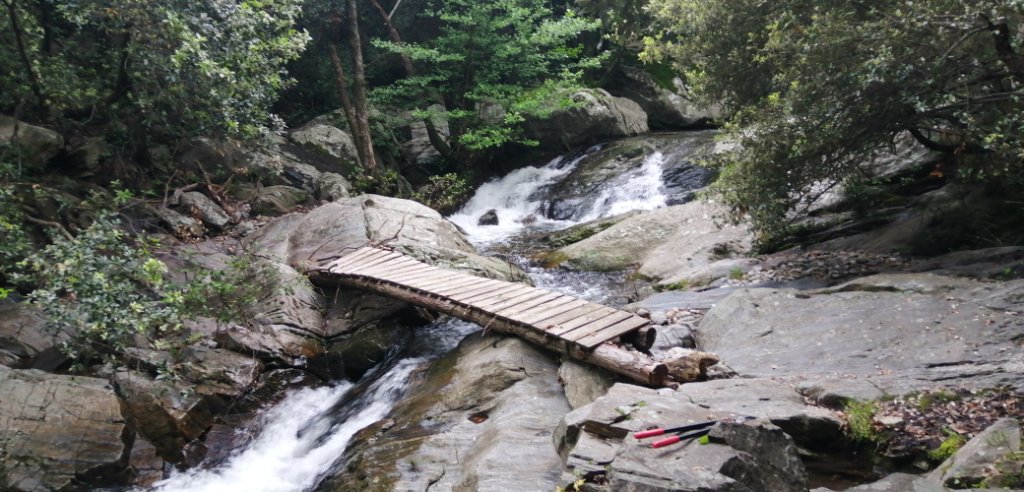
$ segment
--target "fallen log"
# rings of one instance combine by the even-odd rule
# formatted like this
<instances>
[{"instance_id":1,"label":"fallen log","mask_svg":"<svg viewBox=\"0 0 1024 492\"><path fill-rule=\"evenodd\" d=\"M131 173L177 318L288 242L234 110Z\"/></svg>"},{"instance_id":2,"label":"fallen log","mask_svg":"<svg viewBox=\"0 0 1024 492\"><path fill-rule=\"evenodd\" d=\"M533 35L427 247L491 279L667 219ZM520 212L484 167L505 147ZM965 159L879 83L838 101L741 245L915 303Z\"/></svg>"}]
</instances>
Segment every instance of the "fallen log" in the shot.
<instances>
[{"instance_id":1,"label":"fallen log","mask_svg":"<svg viewBox=\"0 0 1024 492\"><path fill-rule=\"evenodd\" d=\"M478 324L485 329L515 335L544 348L608 370L643 385L656 387L675 386L677 382L686 382L671 377L668 366L641 352L611 343L604 343L589 351L576 344L547 334L535 328L472 307L449 299L369 277L353 275L339 275L323 270L313 270L309 272L311 280L320 285L344 286L358 288L389 296L429 310L445 313L464 320ZM673 371L677 374L685 374L685 371Z\"/></svg>"}]
</instances>

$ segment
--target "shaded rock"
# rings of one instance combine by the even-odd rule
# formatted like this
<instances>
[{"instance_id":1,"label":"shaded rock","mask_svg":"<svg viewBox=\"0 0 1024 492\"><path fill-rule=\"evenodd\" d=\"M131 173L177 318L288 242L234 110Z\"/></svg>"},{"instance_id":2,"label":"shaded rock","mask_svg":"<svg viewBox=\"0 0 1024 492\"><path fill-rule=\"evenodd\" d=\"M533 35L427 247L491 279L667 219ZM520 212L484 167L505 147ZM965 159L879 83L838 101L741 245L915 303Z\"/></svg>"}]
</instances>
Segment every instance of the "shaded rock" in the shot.
<instances>
[{"instance_id":1,"label":"shaded rock","mask_svg":"<svg viewBox=\"0 0 1024 492\"><path fill-rule=\"evenodd\" d=\"M153 208L153 212L169 229L171 233L180 238L186 239L203 236L206 233L202 223L190 217L181 214L168 208L158 206Z\"/></svg>"},{"instance_id":2,"label":"shaded rock","mask_svg":"<svg viewBox=\"0 0 1024 492\"><path fill-rule=\"evenodd\" d=\"M493 225L498 225L499 221L496 209L491 209L481 216L478 220L478 225L482 226Z\"/></svg>"},{"instance_id":3,"label":"shaded rock","mask_svg":"<svg viewBox=\"0 0 1024 492\"><path fill-rule=\"evenodd\" d=\"M806 490L807 477L791 439L778 428L765 421L755 421L727 426L715 431L710 444L700 445L691 441L662 449L652 449L648 441L638 441L630 436L634 432L656 427L680 425L712 419L719 420L734 417L731 413L706 408L691 403L688 398L669 389L654 390L626 384L616 384L603 397L566 415L555 431L554 442L570 471L606 484L593 486L595 490L680 491L740 490Z\"/></svg>"},{"instance_id":4,"label":"shaded rock","mask_svg":"<svg viewBox=\"0 0 1024 492\"><path fill-rule=\"evenodd\" d=\"M188 378L196 384L196 392L203 395L210 395L223 397L229 399L239 396L243 392L251 388L257 379L263 367L261 362L229 351L194 345L183 350L181 356Z\"/></svg>"},{"instance_id":5,"label":"shaded rock","mask_svg":"<svg viewBox=\"0 0 1024 492\"><path fill-rule=\"evenodd\" d=\"M800 386L804 393L826 404L840 404L844 398L875 399L887 394L904 394L955 382L970 388L985 388L1007 385L1020 389L1024 380L1024 357L1019 350L1019 341L1024 335L1024 319L1016 313L1024 312L1024 281L983 283L967 279L921 274L871 276L826 290L800 291L789 289L738 289L710 310L698 328L698 347L718 354L723 361L745 377L783 378Z\"/></svg>"},{"instance_id":6,"label":"shaded rock","mask_svg":"<svg viewBox=\"0 0 1024 492\"><path fill-rule=\"evenodd\" d=\"M12 370L0 366L0 440L0 485L4 490L19 491L61 490L85 486L107 486L127 483L127 466L134 434L127 424L119 400L107 381L94 378L48 374L35 370Z\"/></svg>"},{"instance_id":7,"label":"shaded rock","mask_svg":"<svg viewBox=\"0 0 1024 492\"><path fill-rule=\"evenodd\" d=\"M8 116L0 115L0 143L10 144L18 153L19 164L35 168L41 168L64 148L65 143L63 137L58 133L52 130L37 126L31 125Z\"/></svg>"},{"instance_id":8,"label":"shaded rock","mask_svg":"<svg viewBox=\"0 0 1024 492\"><path fill-rule=\"evenodd\" d=\"M234 193L238 198L249 202L252 212L259 215L276 216L292 212L301 204L309 200L311 196L307 191L283 185L261 187L237 187Z\"/></svg>"},{"instance_id":9,"label":"shaded rock","mask_svg":"<svg viewBox=\"0 0 1024 492\"><path fill-rule=\"evenodd\" d=\"M0 303L0 364L13 368L25 368L31 366L35 358L45 351L58 348L65 340L69 339L69 335L48 324L42 313L37 309L26 303Z\"/></svg>"},{"instance_id":10,"label":"shaded rock","mask_svg":"<svg viewBox=\"0 0 1024 492\"><path fill-rule=\"evenodd\" d=\"M230 224L232 219L224 210L211 199L202 193L194 192L186 192L180 196L178 205L186 212L199 219L206 225L216 230L222 230Z\"/></svg>"},{"instance_id":11,"label":"shaded rock","mask_svg":"<svg viewBox=\"0 0 1024 492\"><path fill-rule=\"evenodd\" d=\"M551 357L519 339L475 335L465 339L458 349L433 365L409 396L398 403L386 422L382 422L363 431L364 436L346 452L347 467L322 486L321 490L553 490L557 484L562 464L550 444L550 432L569 408L557 379L557 366Z\"/></svg>"},{"instance_id":12,"label":"shaded rock","mask_svg":"<svg viewBox=\"0 0 1024 492\"><path fill-rule=\"evenodd\" d=\"M301 388L315 388L324 382L306 370L290 369L271 370L261 374L254 388L240 399L235 409L240 412L253 411L277 403L285 397L286 391Z\"/></svg>"},{"instance_id":13,"label":"shaded rock","mask_svg":"<svg viewBox=\"0 0 1024 492\"><path fill-rule=\"evenodd\" d=\"M344 131L331 125L318 122L311 122L291 132L288 137L297 144L306 146L347 163L353 163L358 162L358 154L352 137Z\"/></svg>"},{"instance_id":14,"label":"shaded rock","mask_svg":"<svg viewBox=\"0 0 1024 492\"><path fill-rule=\"evenodd\" d=\"M637 103L626 98L616 97L600 89L585 89L575 93L570 97L576 105L571 108L557 111L548 119L530 119L525 124L525 132L528 137L539 142L542 148L554 150L565 150L586 144L645 133L649 131L646 113Z\"/></svg>"},{"instance_id":15,"label":"shaded rock","mask_svg":"<svg viewBox=\"0 0 1024 492\"><path fill-rule=\"evenodd\" d=\"M134 474L132 485L139 487L148 487L152 485L163 478L163 470L165 462L158 454L157 450L151 443L140 437L136 437L129 459L129 464Z\"/></svg>"},{"instance_id":16,"label":"shaded rock","mask_svg":"<svg viewBox=\"0 0 1024 492\"><path fill-rule=\"evenodd\" d=\"M566 359L560 364L558 372L559 379L564 387L566 397L572 409L579 408L592 402L605 394L610 387L614 384L616 379L615 375L593 365L580 363L570 359Z\"/></svg>"},{"instance_id":17,"label":"shaded rock","mask_svg":"<svg viewBox=\"0 0 1024 492\"><path fill-rule=\"evenodd\" d=\"M326 201L334 201L343 198L347 198L351 196L351 185L345 177L339 174L331 172L324 172L321 175L317 185L319 199Z\"/></svg>"},{"instance_id":18,"label":"shaded rock","mask_svg":"<svg viewBox=\"0 0 1024 492\"><path fill-rule=\"evenodd\" d=\"M984 484L997 487L1004 481L1011 486L1024 486L1024 481L1020 478L1021 469L1000 469L998 464L1009 459L1019 462L1022 443L1021 425L1016 419L1006 418L1000 420L970 440L954 455L941 464L938 468L927 475L928 479L952 488L960 489L975 488ZM1003 477L1004 472L1011 476ZM1010 456L1017 454L1015 459Z\"/></svg>"},{"instance_id":19,"label":"shaded rock","mask_svg":"<svg viewBox=\"0 0 1024 492\"><path fill-rule=\"evenodd\" d=\"M622 66L615 71L608 90L614 95L628 98L638 103L648 115L648 120L652 130L664 130L683 129L704 126L711 120L722 116L720 108L702 108L688 98L678 78L672 82L677 84L670 89L661 85L647 72L641 69Z\"/></svg>"},{"instance_id":20,"label":"shaded rock","mask_svg":"<svg viewBox=\"0 0 1024 492\"><path fill-rule=\"evenodd\" d=\"M245 327L238 325L229 325L215 334L214 339L220 347L259 358L266 363L281 361L289 365L301 365L303 360L321 356L324 352L322 342L319 338L274 325Z\"/></svg>"},{"instance_id":21,"label":"shaded rock","mask_svg":"<svg viewBox=\"0 0 1024 492\"><path fill-rule=\"evenodd\" d=\"M113 380L119 393L123 398L139 432L156 450L156 452L162 459L172 463L182 463L184 458L182 450L187 443L202 436L213 423L213 415L203 397L189 391L187 385L154 380L145 374L133 371L122 370L115 373Z\"/></svg>"}]
</instances>

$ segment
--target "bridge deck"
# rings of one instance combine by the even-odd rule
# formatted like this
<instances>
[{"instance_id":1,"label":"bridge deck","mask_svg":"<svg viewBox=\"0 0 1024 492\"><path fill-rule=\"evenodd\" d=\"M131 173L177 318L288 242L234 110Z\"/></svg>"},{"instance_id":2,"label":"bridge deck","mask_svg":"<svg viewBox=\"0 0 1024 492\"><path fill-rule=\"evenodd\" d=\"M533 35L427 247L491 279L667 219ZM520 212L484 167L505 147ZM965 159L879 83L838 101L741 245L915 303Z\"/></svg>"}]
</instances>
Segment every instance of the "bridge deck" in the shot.
<instances>
[{"instance_id":1,"label":"bridge deck","mask_svg":"<svg viewBox=\"0 0 1024 492\"><path fill-rule=\"evenodd\" d=\"M548 337L554 337L590 350L605 342L647 326L651 322L633 314L575 298L567 295L522 284L484 278L431 266L397 252L373 247L364 247L325 266L324 270L343 281L347 279L360 286L379 286L381 291L397 298L443 311L447 314L472 321L481 319L481 314L534 330Z\"/></svg>"}]
</instances>

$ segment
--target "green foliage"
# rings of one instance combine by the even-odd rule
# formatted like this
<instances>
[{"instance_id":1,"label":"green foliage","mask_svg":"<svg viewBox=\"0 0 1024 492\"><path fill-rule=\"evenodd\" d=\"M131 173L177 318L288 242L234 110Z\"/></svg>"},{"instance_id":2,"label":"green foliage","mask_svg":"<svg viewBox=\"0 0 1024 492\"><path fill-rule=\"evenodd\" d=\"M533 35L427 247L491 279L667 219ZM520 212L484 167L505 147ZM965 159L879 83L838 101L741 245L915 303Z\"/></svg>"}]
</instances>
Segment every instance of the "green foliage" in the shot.
<instances>
[{"instance_id":1,"label":"green foliage","mask_svg":"<svg viewBox=\"0 0 1024 492\"><path fill-rule=\"evenodd\" d=\"M148 256L143 245L133 243L111 216L103 216L73 239L58 236L53 243L25 260L39 287L31 293L30 299L41 307L51 321L72 338L64 347L67 354L74 358L90 355L95 348L105 352L119 351L130 345L137 335L153 340L175 332L180 329L185 307L181 292L165 282L166 265Z\"/></svg>"},{"instance_id":2,"label":"green foliage","mask_svg":"<svg viewBox=\"0 0 1024 492\"><path fill-rule=\"evenodd\" d=\"M279 123L267 110L279 91L290 83L283 66L302 51L309 37L294 25L302 0L219 0L148 2L137 0L59 0L43 2L9 0L9 10L18 21L17 30L11 22L0 33L0 61L6 69L0 79L0 111L34 108L35 119L70 119L92 120L98 116L134 122L149 130L187 136L214 133L254 136Z\"/></svg>"},{"instance_id":3,"label":"green foliage","mask_svg":"<svg viewBox=\"0 0 1024 492\"><path fill-rule=\"evenodd\" d=\"M966 439L958 433L946 429L947 438L935 449L928 452L928 458L935 462L942 462L952 456L966 443Z\"/></svg>"},{"instance_id":4,"label":"green foliage","mask_svg":"<svg viewBox=\"0 0 1024 492\"><path fill-rule=\"evenodd\" d=\"M448 174L431 176L426 183L417 190L414 198L430 207L443 213L449 213L455 211L465 200L471 190L466 179L456 173L446 173Z\"/></svg>"},{"instance_id":5,"label":"green foliage","mask_svg":"<svg viewBox=\"0 0 1024 492\"><path fill-rule=\"evenodd\" d=\"M874 426L874 416L877 410L877 406L875 402L869 401L851 401L846 404L845 411L847 419L846 426L846 432L852 439L862 442L874 442L878 441L880 437Z\"/></svg>"},{"instance_id":6,"label":"green foliage","mask_svg":"<svg viewBox=\"0 0 1024 492\"><path fill-rule=\"evenodd\" d=\"M674 62L705 103L721 103L730 115L726 138L734 148L714 160L724 171L717 187L737 216L748 216L762 236L780 235L797 212L813 201L820 186L858 178L866 161L906 134L948 156L949 162L958 164L960 177L999 180L1018 187L1023 183L1024 114L1019 86L1024 80L1024 56L1019 51L1024 31L1020 30L1024 7L1018 0L854 2L727 0L668 0L648 4L660 30L646 39L645 60Z\"/></svg>"},{"instance_id":7,"label":"green foliage","mask_svg":"<svg viewBox=\"0 0 1024 492\"><path fill-rule=\"evenodd\" d=\"M416 65L419 75L404 78L374 91L374 97L379 101L412 109L416 118L447 122L450 130L449 145L456 151L476 151L499 146L509 142L530 143L520 136L520 125L526 117L543 117L568 104L567 91L576 86L585 69L596 67L600 59L584 56L577 40L581 33L597 28L597 23L568 13L557 17L543 0L448 0L435 2L426 16L440 25L440 33L428 42L397 44L375 39L374 46L408 56ZM443 102L443 112L429 106Z\"/></svg>"}]
</instances>

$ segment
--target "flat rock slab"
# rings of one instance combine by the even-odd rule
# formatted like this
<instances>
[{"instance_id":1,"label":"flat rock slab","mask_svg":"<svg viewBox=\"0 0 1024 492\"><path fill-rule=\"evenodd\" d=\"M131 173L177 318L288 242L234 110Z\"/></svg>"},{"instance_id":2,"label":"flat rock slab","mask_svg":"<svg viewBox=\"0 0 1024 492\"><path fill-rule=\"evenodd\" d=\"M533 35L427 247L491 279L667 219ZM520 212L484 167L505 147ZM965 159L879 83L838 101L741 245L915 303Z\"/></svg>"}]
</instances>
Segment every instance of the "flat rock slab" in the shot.
<instances>
[{"instance_id":1,"label":"flat rock slab","mask_svg":"<svg viewBox=\"0 0 1024 492\"><path fill-rule=\"evenodd\" d=\"M84 484L114 482L127 467L133 434L126 423L119 400L106 380L86 377L54 375L35 370L13 370L0 366L0 473L0 490L35 491L62 490Z\"/></svg>"},{"instance_id":2,"label":"flat rock slab","mask_svg":"<svg viewBox=\"0 0 1024 492\"><path fill-rule=\"evenodd\" d=\"M782 378L801 387L802 391L828 404L840 403L843 398L869 399L949 385L962 385L978 388L1008 385L1019 389L1024 388L1024 353L1020 350L1024 335L1024 281L986 282L924 274L900 274L868 277L829 289L814 291L783 289L746 289L737 291L711 309L698 327L698 347L718 354L726 364L745 377Z\"/></svg>"},{"instance_id":3,"label":"flat rock slab","mask_svg":"<svg viewBox=\"0 0 1024 492\"><path fill-rule=\"evenodd\" d=\"M794 441L780 429L765 419L757 419L744 423L720 424L711 431L709 444L705 445L689 442L658 449L650 448L650 440L639 441L632 437L633 433L651 428L682 425L709 420L729 419L746 415L693 402L690 395L668 389L654 390L626 384L615 384L605 396L566 415L553 436L555 444L569 469L575 474L587 477L601 477L607 490L659 491L772 490L806 490L806 473L797 455Z\"/></svg>"}]
</instances>

